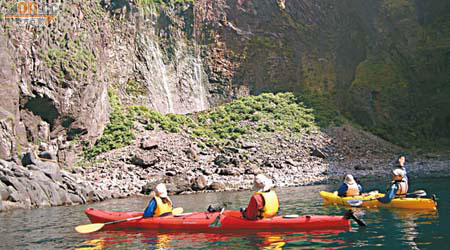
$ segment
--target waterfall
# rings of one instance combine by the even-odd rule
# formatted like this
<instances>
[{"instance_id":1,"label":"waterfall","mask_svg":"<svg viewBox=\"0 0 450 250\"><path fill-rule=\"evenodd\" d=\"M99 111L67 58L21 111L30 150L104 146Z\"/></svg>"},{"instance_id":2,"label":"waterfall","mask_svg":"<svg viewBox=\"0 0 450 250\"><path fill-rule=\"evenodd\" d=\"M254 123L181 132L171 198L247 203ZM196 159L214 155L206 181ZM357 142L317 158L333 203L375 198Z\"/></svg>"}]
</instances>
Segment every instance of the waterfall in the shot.
<instances>
[{"instance_id":1,"label":"waterfall","mask_svg":"<svg viewBox=\"0 0 450 250\"><path fill-rule=\"evenodd\" d=\"M208 107L206 97L206 92L205 87L203 81L203 73L204 75L203 65L201 61L201 59L199 56L193 61L194 69L194 84L198 87L193 90L198 93L198 96L194 96L194 98L196 105L196 110L194 111L202 111L207 109Z\"/></svg>"},{"instance_id":2,"label":"waterfall","mask_svg":"<svg viewBox=\"0 0 450 250\"><path fill-rule=\"evenodd\" d=\"M175 113L182 114L201 111L208 109L209 107L207 86L208 82L204 68L199 54L194 51L192 43L188 45L185 41L177 41L173 48L174 53L170 57L166 55L157 40L156 36L141 36L138 41L136 54L138 59L135 67L142 77L145 85L149 92L148 96L141 97L139 101L143 104L148 106L162 113Z\"/></svg>"},{"instance_id":3,"label":"waterfall","mask_svg":"<svg viewBox=\"0 0 450 250\"><path fill-rule=\"evenodd\" d=\"M152 73L154 73L156 77L152 77L156 82L160 81L159 87L160 86L162 86L167 100L167 108L165 113L174 113L173 97L172 96L170 82L169 84L166 66L162 60L163 56L163 55L159 46L155 41L151 41L150 44L150 48L149 48L152 54L153 68Z\"/></svg>"}]
</instances>

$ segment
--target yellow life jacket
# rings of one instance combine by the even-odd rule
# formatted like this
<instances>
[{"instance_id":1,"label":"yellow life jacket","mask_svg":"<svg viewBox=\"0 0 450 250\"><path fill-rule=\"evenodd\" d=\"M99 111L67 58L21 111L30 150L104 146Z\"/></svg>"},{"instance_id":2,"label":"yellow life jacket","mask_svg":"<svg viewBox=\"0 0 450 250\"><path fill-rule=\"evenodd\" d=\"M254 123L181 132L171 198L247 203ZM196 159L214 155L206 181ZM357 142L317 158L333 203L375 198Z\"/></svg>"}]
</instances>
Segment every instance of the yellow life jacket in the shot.
<instances>
[{"instance_id":1,"label":"yellow life jacket","mask_svg":"<svg viewBox=\"0 0 450 250\"><path fill-rule=\"evenodd\" d=\"M170 199L171 198L166 198L170 201L166 203L164 203L160 197L155 196L154 198L156 202L156 208L154 212L154 216L152 217L158 217L163 214L167 213L172 212L172 203Z\"/></svg>"},{"instance_id":2,"label":"yellow life jacket","mask_svg":"<svg viewBox=\"0 0 450 250\"><path fill-rule=\"evenodd\" d=\"M264 200L265 204L263 208L260 212L260 216L258 217L265 218L270 218L274 216L275 216L279 209L279 203L277 194L272 190L268 191L270 192L256 192L256 194L258 194L262 195Z\"/></svg>"},{"instance_id":3,"label":"yellow life jacket","mask_svg":"<svg viewBox=\"0 0 450 250\"><path fill-rule=\"evenodd\" d=\"M346 196L356 196L360 194L359 188L357 183L355 183L351 185L346 184L348 188L346 192Z\"/></svg>"}]
</instances>

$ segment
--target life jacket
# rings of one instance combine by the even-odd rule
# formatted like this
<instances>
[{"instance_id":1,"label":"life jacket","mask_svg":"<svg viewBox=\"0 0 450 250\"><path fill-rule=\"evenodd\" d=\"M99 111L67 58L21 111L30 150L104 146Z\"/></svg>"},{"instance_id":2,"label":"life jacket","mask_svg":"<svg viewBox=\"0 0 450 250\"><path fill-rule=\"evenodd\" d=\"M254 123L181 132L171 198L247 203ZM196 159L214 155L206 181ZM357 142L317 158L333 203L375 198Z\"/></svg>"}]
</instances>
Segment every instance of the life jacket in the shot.
<instances>
[{"instance_id":1,"label":"life jacket","mask_svg":"<svg viewBox=\"0 0 450 250\"><path fill-rule=\"evenodd\" d=\"M262 210L260 210L260 214L259 217L262 218L270 218L274 216L275 216L279 209L279 203L277 194L272 190L268 191L270 192L256 192L256 194L258 194L262 195L264 200L265 204Z\"/></svg>"},{"instance_id":2,"label":"life jacket","mask_svg":"<svg viewBox=\"0 0 450 250\"><path fill-rule=\"evenodd\" d=\"M351 185L346 184L348 188L346 192L346 196L348 197L349 196L356 196L360 194L359 188L357 183L355 183Z\"/></svg>"},{"instance_id":3,"label":"life jacket","mask_svg":"<svg viewBox=\"0 0 450 250\"><path fill-rule=\"evenodd\" d=\"M156 202L156 209L155 209L153 217L158 217L163 214L167 213L172 212L172 203L170 199L168 198L167 198L169 202L165 203L164 203L160 197L155 196L154 198Z\"/></svg>"},{"instance_id":4,"label":"life jacket","mask_svg":"<svg viewBox=\"0 0 450 250\"><path fill-rule=\"evenodd\" d=\"M395 195L395 198L399 198L406 197L406 195L408 191L408 183L404 179L399 181L392 181L390 185L391 186L395 184L399 185L398 186L398 189Z\"/></svg>"}]
</instances>

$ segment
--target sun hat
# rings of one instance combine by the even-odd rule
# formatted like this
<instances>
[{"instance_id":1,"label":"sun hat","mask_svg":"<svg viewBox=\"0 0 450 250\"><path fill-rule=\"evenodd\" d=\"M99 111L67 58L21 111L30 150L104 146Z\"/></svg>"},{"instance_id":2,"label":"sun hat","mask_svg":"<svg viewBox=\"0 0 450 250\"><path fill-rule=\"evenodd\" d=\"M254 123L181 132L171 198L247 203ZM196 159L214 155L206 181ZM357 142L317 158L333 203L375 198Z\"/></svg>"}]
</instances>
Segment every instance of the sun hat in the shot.
<instances>
[{"instance_id":1,"label":"sun hat","mask_svg":"<svg viewBox=\"0 0 450 250\"><path fill-rule=\"evenodd\" d=\"M344 179L344 183L347 185L352 185L356 184L356 183L353 176L349 174L347 175L346 175Z\"/></svg>"},{"instance_id":2,"label":"sun hat","mask_svg":"<svg viewBox=\"0 0 450 250\"><path fill-rule=\"evenodd\" d=\"M156 195L162 198L167 198L167 189L165 185L166 184L161 183L156 186L155 191Z\"/></svg>"},{"instance_id":3,"label":"sun hat","mask_svg":"<svg viewBox=\"0 0 450 250\"><path fill-rule=\"evenodd\" d=\"M264 175L263 174L259 174L255 176L254 181L254 190L256 190L258 192L264 192L269 190L273 187L273 183L272 180L271 180Z\"/></svg>"}]
</instances>

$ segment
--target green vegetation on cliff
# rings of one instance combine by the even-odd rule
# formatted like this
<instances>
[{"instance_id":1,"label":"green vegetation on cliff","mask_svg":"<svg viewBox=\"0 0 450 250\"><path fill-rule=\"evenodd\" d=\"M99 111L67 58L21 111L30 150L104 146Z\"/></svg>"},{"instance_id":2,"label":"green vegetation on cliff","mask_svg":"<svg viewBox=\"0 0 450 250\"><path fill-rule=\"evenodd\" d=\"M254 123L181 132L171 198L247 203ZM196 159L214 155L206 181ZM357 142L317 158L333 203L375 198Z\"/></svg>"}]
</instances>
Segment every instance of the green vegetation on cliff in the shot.
<instances>
[{"instance_id":1,"label":"green vegetation on cliff","mask_svg":"<svg viewBox=\"0 0 450 250\"><path fill-rule=\"evenodd\" d=\"M315 119L312 109L306 108L299 98L295 97L292 93L280 93L276 94L266 93L256 96L252 96L239 99L231 103L222 105L205 112L188 115L169 114L165 115L143 106L131 106L126 110L122 109L116 96L110 90L109 94L112 111L110 115L110 120L103 134L93 147L85 147L85 153L88 158L92 158L104 152L131 144L135 137L132 126L135 121L144 124L146 129L151 130L159 129L171 133L177 133L183 131L200 140L206 145L220 147L236 143L238 139L244 136L254 136L258 133L270 133L284 131L300 135L316 128Z\"/></svg>"},{"instance_id":2,"label":"green vegetation on cliff","mask_svg":"<svg viewBox=\"0 0 450 250\"><path fill-rule=\"evenodd\" d=\"M87 158L93 158L101 153L106 152L118 148L129 145L135 139L135 135L133 131L133 121L132 117L123 110L121 106L120 102L112 90L108 91L110 104L112 110L109 117L110 120L105 129L102 136L98 139L94 146L91 147L85 146L84 150Z\"/></svg>"}]
</instances>

